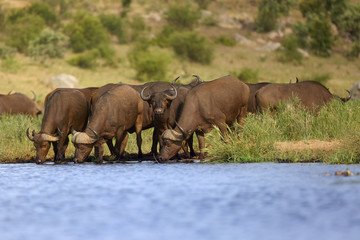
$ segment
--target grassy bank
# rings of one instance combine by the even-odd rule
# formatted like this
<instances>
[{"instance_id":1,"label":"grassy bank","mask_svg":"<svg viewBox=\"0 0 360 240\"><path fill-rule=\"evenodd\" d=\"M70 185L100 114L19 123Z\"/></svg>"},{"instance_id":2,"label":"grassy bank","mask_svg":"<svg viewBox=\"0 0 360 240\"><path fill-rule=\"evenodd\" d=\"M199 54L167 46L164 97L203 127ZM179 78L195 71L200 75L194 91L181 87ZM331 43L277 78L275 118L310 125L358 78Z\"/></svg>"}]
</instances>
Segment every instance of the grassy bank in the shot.
<instances>
[{"instance_id":1,"label":"grassy bank","mask_svg":"<svg viewBox=\"0 0 360 240\"><path fill-rule=\"evenodd\" d=\"M220 141L221 137L219 131L213 131L207 139L208 145L208 155L211 161L236 162L288 161L286 162L311 161L320 161L328 163L360 163L360 101L351 101L345 104L338 101L333 101L329 105L322 108L320 112L316 114L312 113L303 109L290 107L284 103L276 114L267 113L262 115L249 115L245 120L243 128L236 126L225 139L225 141ZM311 147L314 142L317 146ZM300 145L304 146L299 148Z\"/></svg>"},{"instance_id":2,"label":"grassy bank","mask_svg":"<svg viewBox=\"0 0 360 240\"><path fill-rule=\"evenodd\" d=\"M225 141L221 140L220 132L216 129L206 136L207 151L208 153L207 160L211 162L248 162L281 161L293 162L304 161L320 161L328 163L360 163L360 101L351 101L345 104L338 101L334 101L315 114L303 109L283 104L277 113L267 113L260 115L249 114L245 120L243 127L237 126L231 130ZM4 163L17 162L32 162L36 154L34 146L25 135L28 127L39 131L41 124L41 117L35 118L20 115L14 116L7 115L0 118L0 162ZM152 138L152 129L143 132L143 153L150 153ZM130 153L137 153L135 134L131 134L128 143L126 151ZM66 156L71 158L74 153L74 147L70 142ZM49 151L48 158L53 157L53 150ZM105 156L109 154L106 146Z\"/></svg>"}]
</instances>

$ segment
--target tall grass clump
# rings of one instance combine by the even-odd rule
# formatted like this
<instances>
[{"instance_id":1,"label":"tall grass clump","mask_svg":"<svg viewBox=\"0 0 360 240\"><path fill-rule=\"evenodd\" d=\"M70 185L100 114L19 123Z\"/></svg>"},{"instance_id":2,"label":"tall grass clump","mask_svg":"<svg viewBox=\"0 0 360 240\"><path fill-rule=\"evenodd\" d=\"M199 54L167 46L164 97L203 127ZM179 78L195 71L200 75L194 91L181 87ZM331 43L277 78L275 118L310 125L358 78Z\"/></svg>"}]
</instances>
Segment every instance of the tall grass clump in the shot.
<instances>
[{"instance_id":1,"label":"tall grass clump","mask_svg":"<svg viewBox=\"0 0 360 240\"><path fill-rule=\"evenodd\" d=\"M338 100L334 100L316 112L311 112L300 106L297 106L297 99L292 102L280 104L277 111L273 113L269 112L255 115L251 114L245 119L243 127L236 125L222 141L219 130L213 131L207 139L207 148L209 157L215 161L236 162L247 162L270 161L285 160L293 162L300 161L322 161L330 163L360 163L360 101L351 101L344 104ZM334 142L335 141L339 142L340 147L328 150L317 150L311 151L308 149L301 150L285 151L276 148L276 143L281 142L290 142L305 141L308 140L317 140Z\"/></svg>"},{"instance_id":2,"label":"tall grass clump","mask_svg":"<svg viewBox=\"0 0 360 240\"><path fill-rule=\"evenodd\" d=\"M40 129L41 123L41 118L35 118L25 115L9 115L5 114L0 116L0 137L1 141L0 148L0 162L7 162L16 161L16 159L28 159L35 156L35 149L32 142L27 138L26 133L26 129L29 127Z\"/></svg>"},{"instance_id":3,"label":"tall grass clump","mask_svg":"<svg viewBox=\"0 0 360 240\"><path fill-rule=\"evenodd\" d=\"M187 3L188 4L181 4L171 5L166 12L165 15L166 20L168 24L176 28L176 29L185 30L192 30L197 24L200 17L200 15L196 9L195 9Z\"/></svg>"},{"instance_id":4,"label":"tall grass clump","mask_svg":"<svg viewBox=\"0 0 360 240\"><path fill-rule=\"evenodd\" d=\"M298 43L296 38L295 35L289 35L285 37L285 38L281 44L282 44L282 49L280 50L280 54L278 57L278 59L279 61L284 63L289 62L294 62L301 65L303 56L302 55L298 50Z\"/></svg>"}]
</instances>

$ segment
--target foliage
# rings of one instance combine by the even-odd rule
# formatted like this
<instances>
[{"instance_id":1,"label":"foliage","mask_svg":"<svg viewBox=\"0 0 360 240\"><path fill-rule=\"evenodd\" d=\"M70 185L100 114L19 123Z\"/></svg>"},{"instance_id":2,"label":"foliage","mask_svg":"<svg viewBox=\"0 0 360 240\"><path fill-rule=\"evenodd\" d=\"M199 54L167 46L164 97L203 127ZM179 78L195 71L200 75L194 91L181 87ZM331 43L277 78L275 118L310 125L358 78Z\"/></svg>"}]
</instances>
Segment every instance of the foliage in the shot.
<instances>
[{"instance_id":1,"label":"foliage","mask_svg":"<svg viewBox=\"0 0 360 240\"><path fill-rule=\"evenodd\" d=\"M254 83L258 82L259 78L259 71L257 70L252 69L247 67L243 67L240 72L241 73L232 72L231 74L239 79L244 82L250 83Z\"/></svg>"},{"instance_id":2,"label":"foliage","mask_svg":"<svg viewBox=\"0 0 360 240\"><path fill-rule=\"evenodd\" d=\"M141 16L137 15L135 15L131 20L129 23L131 29L130 36L130 41L136 41L137 39L142 37L142 33L146 30L146 25L143 18Z\"/></svg>"},{"instance_id":3,"label":"foliage","mask_svg":"<svg viewBox=\"0 0 360 240\"><path fill-rule=\"evenodd\" d=\"M206 37L198 35L198 33L194 32L179 32L172 34L170 40L170 44L173 49L178 56L184 57L192 61L197 62L204 64L210 64L213 58L213 46L208 42Z\"/></svg>"},{"instance_id":4,"label":"foliage","mask_svg":"<svg viewBox=\"0 0 360 240\"><path fill-rule=\"evenodd\" d=\"M167 67L170 61L170 59L165 52L158 49L153 50L149 48L149 43L145 41L138 41L128 55L131 65L136 71L136 75L139 80L144 81L163 81L166 79Z\"/></svg>"},{"instance_id":5,"label":"foliage","mask_svg":"<svg viewBox=\"0 0 360 240\"><path fill-rule=\"evenodd\" d=\"M302 54L298 51L298 47L297 38L296 39L295 35L289 35L285 37L285 39L281 42L283 48L280 53L279 60L279 61L284 62L295 62L299 64L302 62Z\"/></svg>"},{"instance_id":6,"label":"foliage","mask_svg":"<svg viewBox=\"0 0 360 240\"><path fill-rule=\"evenodd\" d=\"M98 49L93 49L89 51L88 51L73 57L67 60L67 61L70 65L77 66L81 68L88 69L93 69L98 66L98 64L97 60L100 56L100 53Z\"/></svg>"},{"instance_id":7,"label":"foliage","mask_svg":"<svg viewBox=\"0 0 360 240\"><path fill-rule=\"evenodd\" d=\"M17 20L8 24L6 29L9 34L9 39L7 40L7 44L18 49L18 51L25 53L31 40L35 39L42 30L44 28L45 24L44 20L40 17L35 15L25 15L21 17L15 19Z\"/></svg>"},{"instance_id":8,"label":"foliage","mask_svg":"<svg viewBox=\"0 0 360 240\"><path fill-rule=\"evenodd\" d=\"M282 15L288 15L290 8L294 6L297 1L295 0L262 0L259 6L258 10L258 14L256 18L255 23L258 32L268 32L277 28L277 19Z\"/></svg>"},{"instance_id":9,"label":"foliage","mask_svg":"<svg viewBox=\"0 0 360 240\"><path fill-rule=\"evenodd\" d=\"M310 46L313 52L317 55L323 57L328 57L331 55L331 51L333 44L334 40L331 31L330 19L319 16L313 16L310 21L309 24L309 31L311 38L310 42Z\"/></svg>"},{"instance_id":10,"label":"foliage","mask_svg":"<svg viewBox=\"0 0 360 240\"><path fill-rule=\"evenodd\" d=\"M36 2L32 4L31 4L27 10L28 13L42 17L46 23L46 24L50 26L56 23L57 21L57 17L54 11L50 8L48 4L40 2Z\"/></svg>"},{"instance_id":11,"label":"foliage","mask_svg":"<svg viewBox=\"0 0 360 240\"><path fill-rule=\"evenodd\" d=\"M228 162L244 162L267 161L285 160L290 161L313 160L321 160L326 162L335 163L339 162L348 163L356 163L360 162L359 154L360 152L360 144L359 146L360 135L355 133L359 132L360 128L360 101L352 101L345 104L337 100L335 100L322 108L317 114L312 113L305 109L299 106L296 108L288 104L280 104L278 111L274 113L266 112L263 114L251 114L246 118L242 127L237 125L234 129L230 130L228 135L222 142L219 130L213 131L207 139L208 143L207 149L210 157L214 159L221 159ZM286 152L275 149L275 142L291 142L312 139L327 141L336 140L341 142L341 148L324 151L320 150L316 151L305 150L301 151L292 150ZM295 104L296 100L292 102Z\"/></svg>"},{"instance_id":12,"label":"foliage","mask_svg":"<svg viewBox=\"0 0 360 240\"><path fill-rule=\"evenodd\" d=\"M69 37L70 46L74 52L81 52L95 48L99 47L100 45L109 43L109 38L106 30L102 24L99 18L90 14L91 13L81 12L76 15L72 22L68 24L65 28L65 32Z\"/></svg>"},{"instance_id":13,"label":"foliage","mask_svg":"<svg viewBox=\"0 0 360 240\"><path fill-rule=\"evenodd\" d=\"M6 72L13 73L17 73L19 70L21 66L19 62L18 62L14 56L13 56L8 55L3 58L2 57L1 64L1 71Z\"/></svg>"},{"instance_id":14,"label":"foliage","mask_svg":"<svg viewBox=\"0 0 360 240\"><path fill-rule=\"evenodd\" d=\"M15 55L16 51L17 50L11 47L5 46L0 46L0 58L2 59L6 59L8 57L13 57Z\"/></svg>"},{"instance_id":15,"label":"foliage","mask_svg":"<svg viewBox=\"0 0 360 240\"><path fill-rule=\"evenodd\" d=\"M127 34L127 29L125 26L124 20L114 14L101 14L99 18L104 27L113 35L115 35L120 43L124 43L127 42L127 38L128 32Z\"/></svg>"},{"instance_id":16,"label":"foliage","mask_svg":"<svg viewBox=\"0 0 360 240\"><path fill-rule=\"evenodd\" d=\"M299 21L298 20L292 28L295 40L296 40L299 47L304 49L308 48L309 44L309 28L307 24L307 23Z\"/></svg>"},{"instance_id":17,"label":"foliage","mask_svg":"<svg viewBox=\"0 0 360 240\"><path fill-rule=\"evenodd\" d=\"M188 4L181 4L177 5L171 5L165 14L165 17L169 25L171 25L178 29L183 30L192 30L195 26L199 20L200 16L196 10Z\"/></svg>"},{"instance_id":18,"label":"foliage","mask_svg":"<svg viewBox=\"0 0 360 240\"><path fill-rule=\"evenodd\" d=\"M207 9L210 3L216 1L214 0L195 0L195 1L201 9Z\"/></svg>"},{"instance_id":19,"label":"foliage","mask_svg":"<svg viewBox=\"0 0 360 240\"><path fill-rule=\"evenodd\" d=\"M64 15L65 12L67 12L72 3L72 0L42 0L46 3L54 10L58 10L58 14L61 16Z\"/></svg>"},{"instance_id":20,"label":"foliage","mask_svg":"<svg viewBox=\"0 0 360 240\"><path fill-rule=\"evenodd\" d=\"M43 62L49 58L59 58L63 57L63 51L65 50L64 45L67 42L68 38L60 32L56 32L50 29L44 29L37 38L30 42L29 51L29 55L35 59L40 58L42 62Z\"/></svg>"},{"instance_id":21,"label":"foliage","mask_svg":"<svg viewBox=\"0 0 360 240\"><path fill-rule=\"evenodd\" d=\"M351 48L350 52L347 55L348 58L352 59L360 57L360 40L353 42Z\"/></svg>"},{"instance_id":22,"label":"foliage","mask_svg":"<svg viewBox=\"0 0 360 240\"><path fill-rule=\"evenodd\" d=\"M215 40L216 43L221 44L225 46L231 46L229 47L235 46L237 42L235 38L231 38L227 36L223 35L219 37Z\"/></svg>"},{"instance_id":23,"label":"foliage","mask_svg":"<svg viewBox=\"0 0 360 240\"><path fill-rule=\"evenodd\" d=\"M339 16L337 21L337 25L339 29L345 32L350 35L351 38L355 39L360 40L360 5L359 3L356 5L352 5L347 8L346 9L343 13L343 14Z\"/></svg>"}]
</instances>

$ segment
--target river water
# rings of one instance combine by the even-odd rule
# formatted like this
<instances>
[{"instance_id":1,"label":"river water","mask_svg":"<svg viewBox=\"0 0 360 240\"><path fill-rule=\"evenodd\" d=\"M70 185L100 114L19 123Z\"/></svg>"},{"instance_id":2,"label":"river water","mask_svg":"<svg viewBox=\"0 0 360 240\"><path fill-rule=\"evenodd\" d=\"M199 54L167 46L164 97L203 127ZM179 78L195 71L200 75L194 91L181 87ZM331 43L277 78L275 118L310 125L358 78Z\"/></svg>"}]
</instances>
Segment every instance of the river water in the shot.
<instances>
[{"instance_id":1,"label":"river water","mask_svg":"<svg viewBox=\"0 0 360 240\"><path fill-rule=\"evenodd\" d=\"M170 240L273 239L328 239L360 239L360 176L344 177L334 176L335 171L348 169L353 172L360 172L360 165L292 164L266 163L252 164L203 164L197 163L157 164L150 162L141 163L97 165L93 164L76 165L72 164L64 165L10 164L0 165L0 240L48 240L79 239L88 240L99 239L103 240L122 239ZM327 171L332 176L324 176Z\"/></svg>"}]
</instances>

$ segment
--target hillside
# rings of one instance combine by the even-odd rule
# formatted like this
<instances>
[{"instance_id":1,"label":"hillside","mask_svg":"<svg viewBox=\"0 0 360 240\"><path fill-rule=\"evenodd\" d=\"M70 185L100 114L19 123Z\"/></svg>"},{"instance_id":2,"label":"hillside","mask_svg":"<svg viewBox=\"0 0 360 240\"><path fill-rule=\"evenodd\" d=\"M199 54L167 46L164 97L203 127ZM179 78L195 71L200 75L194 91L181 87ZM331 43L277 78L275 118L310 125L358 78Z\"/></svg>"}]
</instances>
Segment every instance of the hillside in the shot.
<instances>
[{"instance_id":1,"label":"hillside","mask_svg":"<svg viewBox=\"0 0 360 240\"><path fill-rule=\"evenodd\" d=\"M349 89L356 81L360 80L360 58L350 59L344 55L351 47L351 43L348 39L341 37L337 30L333 27L335 40L330 57L320 57L310 52L300 62L282 62L278 60L280 52L268 49L280 44L291 31L291 27L298 21L305 21L297 5L291 8L288 15L279 17L277 30L259 34L254 27L254 22L258 13L260 0L215 0L210 2L206 9L200 10L195 2L207 2L205 1L190 1L188 7L192 8L200 18L193 31L206 37L208 42L212 44L214 51L212 60L210 64L204 64L178 57L174 50L168 47L151 46L151 51L164 53L168 58L168 63L165 80L170 81L181 74L183 83L190 82L192 74L196 74L205 80L210 80L228 74L239 74L247 71L251 74L249 81L289 82L297 77L301 80L319 78L325 78L324 84L335 94L346 95L345 89ZM31 95L31 90L35 91L39 97L39 102L52 89L44 83L44 79L53 77L64 72L75 76L83 87L94 86L100 86L110 82L140 83L136 71L129 61L128 54L138 39L121 43L116 37L112 36L109 45L115 54L114 66L101 65L102 59L96 68L88 69L81 68L69 64L67 60L78 55L68 47L63 51L63 58L50 59L44 63L34 59L26 54L17 52L10 60L1 59L0 86L0 93L6 93L10 91L16 91ZM125 9L121 1L101 0L66 1L2 0L1 5L2 16L8 16L12 10L26 8L35 2L47 2L55 4L55 11L58 15L59 24L55 27L57 31L62 31L80 9L98 16L102 14L111 14L120 15ZM141 35L148 39L154 39L162 30L167 23L166 18L166 12L170 6L174 5L177 1L165 0L146 1L142 0L133 0L127 10L125 23L131 23L139 15L147 26ZM3 26L0 42L0 46L5 46L9 40L5 26ZM66 12L60 15L58 2L68 2ZM233 46L219 43L221 37L226 40L230 39L235 42Z\"/></svg>"}]
</instances>

